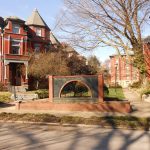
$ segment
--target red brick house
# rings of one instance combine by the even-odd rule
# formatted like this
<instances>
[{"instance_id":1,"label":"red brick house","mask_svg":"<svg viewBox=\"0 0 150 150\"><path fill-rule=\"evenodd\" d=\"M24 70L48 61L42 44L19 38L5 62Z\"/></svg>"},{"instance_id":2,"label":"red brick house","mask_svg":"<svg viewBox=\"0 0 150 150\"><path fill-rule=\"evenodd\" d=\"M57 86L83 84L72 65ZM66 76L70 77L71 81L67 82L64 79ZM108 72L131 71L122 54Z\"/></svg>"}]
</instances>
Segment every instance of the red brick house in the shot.
<instances>
[{"instance_id":1,"label":"red brick house","mask_svg":"<svg viewBox=\"0 0 150 150\"><path fill-rule=\"evenodd\" d=\"M147 68L146 67L147 71L147 74L146 74L149 80L150 80L150 36L148 36L148 37L144 39L143 49L144 51L143 50L145 59L146 66Z\"/></svg>"},{"instance_id":2,"label":"red brick house","mask_svg":"<svg viewBox=\"0 0 150 150\"><path fill-rule=\"evenodd\" d=\"M114 56L110 56L110 68L111 80L111 84L113 84L117 83L122 86L125 87L126 87L130 84L139 80L139 73L138 69L135 68L132 64L132 57L134 56L130 56L130 60L126 55L117 56L119 55L112 55ZM149 36L143 40L143 52L145 60L146 68L147 74L146 72L146 76L150 81L150 36Z\"/></svg>"},{"instance_id":3,"label":"red brick house","mask_svg":"<svg viewBox=\"0 0 150 150\"><path fill-rule=\"evenodd\" d=\"M130 55L129 59L126 55L113 55L111 56L110 57L110 70L111 80L111 84L115 85L116 84L121 85L123 87L127 87L134 82L138 81L139 79L139 73L138 69L134 67L132 63L132 59L133 55Z\"/></svg>"},{"instance_id":4,"label":"red brick house","mask_svg":"<svg viewBox=\"0 0 150 150\"><path fill-rule=\"evenodd\" d=\"M1 82L7 86L8 85L17 86L28 87L28 70L29 52L33 52L37 53L41 51L48 51L51 46L53 46L51 42L50 37L51 32L49 28L38 12L37 10L34 10L29 18L28 18L26 22L23 20L17 17L11 16L4 19L0 16L0 27L1 25L0 32L0 82Z\"/></svg>"}]
</instances>

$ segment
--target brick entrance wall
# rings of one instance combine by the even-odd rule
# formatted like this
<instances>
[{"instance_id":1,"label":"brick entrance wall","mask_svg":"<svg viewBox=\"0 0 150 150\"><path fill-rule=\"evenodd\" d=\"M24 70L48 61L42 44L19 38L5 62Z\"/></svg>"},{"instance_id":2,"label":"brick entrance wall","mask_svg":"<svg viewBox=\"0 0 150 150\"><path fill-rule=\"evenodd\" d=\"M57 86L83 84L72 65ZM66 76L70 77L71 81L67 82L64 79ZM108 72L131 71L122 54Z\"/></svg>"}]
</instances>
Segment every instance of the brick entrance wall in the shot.
<instances>
[{"instance_id":1,"label":"brick entrance wall","mask_svg":"<svg viewBox=\"0 0 150 150\"><path fill-rule=\"evenodd\" d=\"M49 76L49 99L52 103L54 99L60 99L61 101L60 95L61 91L64 86L65 85L70 82L73 81L78 81L84 84L88 87L91 92L92 96L91 99L96 99L100 102L103 102L103 86L104 82L103 79L103 75L102 74L98 75L86 75L70 76Z\"/></svg>"}]
</instances>

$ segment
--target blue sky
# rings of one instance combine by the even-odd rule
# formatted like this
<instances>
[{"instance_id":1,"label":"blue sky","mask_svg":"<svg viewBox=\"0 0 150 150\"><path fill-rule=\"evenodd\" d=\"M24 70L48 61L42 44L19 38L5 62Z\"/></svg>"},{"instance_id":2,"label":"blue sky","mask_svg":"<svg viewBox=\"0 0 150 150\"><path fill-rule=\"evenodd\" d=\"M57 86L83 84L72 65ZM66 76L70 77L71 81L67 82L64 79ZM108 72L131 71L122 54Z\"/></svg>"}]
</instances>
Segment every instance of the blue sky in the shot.
<instances>
[{"instance_id":1,"label":"blue sky","mask_svg":"<svg viewBox=\"0 0 150 150\"><path fill-rule=\"evenodd\" d=\"M59 14L60 10L64 8L63 4L63 0L8 0L10 1L4 0L0 0L0 16L4 17L11 16L17 16L25 20L29 17L34 9L37 8L39 12L45 21L49 26L55 35L57 35L56 31L53 31L54 28L56 23L56 19ZM91 55L96 55L99 59L100 61L104 61L104 60L109 58L109 55L111 55L115 53L115 52L116 51L109 47L104 47L106 48L98 48L95 50L91 52L84 51L80 52L79 50L80 53L86 56ZM150 35L150 29L149 32L146 32L145 31L145 36ZM147 29L145 29L146 31L147 31Z\"/></svg>"}]
</instances>

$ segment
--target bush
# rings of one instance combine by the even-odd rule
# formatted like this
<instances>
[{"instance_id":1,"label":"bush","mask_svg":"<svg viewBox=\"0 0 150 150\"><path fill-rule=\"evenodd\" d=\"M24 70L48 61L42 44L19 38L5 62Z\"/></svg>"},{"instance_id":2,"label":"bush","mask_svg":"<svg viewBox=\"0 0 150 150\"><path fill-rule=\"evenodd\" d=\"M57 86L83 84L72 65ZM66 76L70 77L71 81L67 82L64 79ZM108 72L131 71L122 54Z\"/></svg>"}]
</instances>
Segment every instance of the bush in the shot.
<instances>
[{"instance_id":1,"label":"bush","mask_svg":"<svg viewBox=\"0 0 150 150\"><path fill-rule=\"evenodd\" d=\"M47 98L49 97L49 93L47 89L42 89L38 90L34 93L38 94L38 96L40 99Z\"/></svg>"},{"instance_id":2,"label":"bush","mask_svg":"<svg viewBox=\"0 0 150 150\"><path fill-rule=\"evenodd\" d=\"M7 91L6 87L4 85L1 81L0 83L0 91Z\"/></svg>"},{"instance_id":3,"label":"bush","mask_svg":"<svg viewBox=\"0 0 150 150\"><path fill-rule=\"evenodd\" d=\"M146 89L141 92L141 97L144 93L146 95L150 94L150 89Z\"/></svg>"},{"instance_id":4,"label":"bush","mask_svg":"<svg viewBox=\"0 0 150 150\"><path fill-rule=\"evenodd\" d=\"M10 98L11 97L11 93L7 92L0 92L0 102L5 102L3 103L7 102L5 103L12 101Z\"/></svg>"},{"instance_id":5,"label":"bush","mask_svg":"<svg viewBox=\"0 0 150 150\"><path fill-rule=\"evenodd\" d=\"M129 86L132 88L140 88L141 86L141 81L138 81L133 83Z\"/></svg>"}]
</instances>

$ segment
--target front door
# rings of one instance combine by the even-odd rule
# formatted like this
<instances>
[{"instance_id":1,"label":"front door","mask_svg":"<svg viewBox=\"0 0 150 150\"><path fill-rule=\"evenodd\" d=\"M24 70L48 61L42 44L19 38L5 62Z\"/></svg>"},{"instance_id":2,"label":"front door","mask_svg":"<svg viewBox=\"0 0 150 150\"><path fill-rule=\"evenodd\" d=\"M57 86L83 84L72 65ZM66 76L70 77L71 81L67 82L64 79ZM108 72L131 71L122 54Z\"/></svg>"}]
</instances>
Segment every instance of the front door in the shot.
<instances>
[{"instance_id":1,"label":"front door","mask_svg":"<svg viewBox=\"0 0 150 150\"><path fill-rule=\"evenodd\" d=\"M10 63L10 81L11 85L17 86L21 86L21 64L17 63Z\"/></svg>"}]
</instances>

